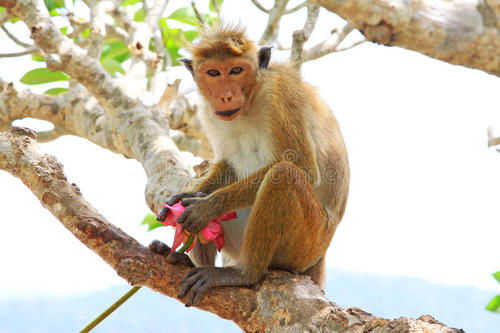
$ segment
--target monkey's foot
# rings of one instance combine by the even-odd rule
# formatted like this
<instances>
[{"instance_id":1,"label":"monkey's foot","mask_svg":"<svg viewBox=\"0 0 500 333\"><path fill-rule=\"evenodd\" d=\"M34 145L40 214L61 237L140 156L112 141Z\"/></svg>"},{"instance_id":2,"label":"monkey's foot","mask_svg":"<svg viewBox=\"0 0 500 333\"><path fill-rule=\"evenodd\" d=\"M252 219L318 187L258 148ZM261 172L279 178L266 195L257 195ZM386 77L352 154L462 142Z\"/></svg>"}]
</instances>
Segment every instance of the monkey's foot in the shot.
<instances>
[{"instance_id":1,"label":"monkey's foot","mask_svg":"<svg viewBox=\"0 0 500 333\"><path fill-rule=\"evenodd\" d=\"M182 298L186 297L185 307L186 305L188 307L198 302L205 293L212 287L229 286L250 286L256 283L258 281L253 281L243 276L239 270L231 267L220 268L216 267L204 267L198 267L193 269L186 275L182 281L182 287L179 296L177 297Z\"/></svg>"},{"instance_id":2,"label":"monkey's foot","mask_svg":"<svg viewBox=\"0 0 500 333\"><path fill-rule=\"evenodd\" d=\"M166 261L171 264L175 264L180 263L190 267L195 267L188 255L184 253L176 253L178 252L171 253L171 248L164 243L158 240L154 240L149 246L149 249L156 253L161 255L166 256Z\"/></svg>"}]
</instances>

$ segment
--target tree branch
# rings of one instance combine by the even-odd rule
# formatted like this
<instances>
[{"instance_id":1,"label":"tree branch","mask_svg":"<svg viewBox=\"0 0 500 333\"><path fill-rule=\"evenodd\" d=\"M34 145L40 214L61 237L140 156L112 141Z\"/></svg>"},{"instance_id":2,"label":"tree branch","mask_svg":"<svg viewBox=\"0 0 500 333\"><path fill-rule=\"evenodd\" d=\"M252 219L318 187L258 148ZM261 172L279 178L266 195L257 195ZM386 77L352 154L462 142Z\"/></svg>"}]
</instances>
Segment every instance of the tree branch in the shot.
<instances>
[{"instance_id":1,"label":"tree branch","mask_svg":"<svg viewBox=\"0 0 500 333\"><path fill-rule=\"evenodd\" d=\"M0 133L0 168L21 179L47 209L78 239L97 254L116 271L118 275L134 285L146 286L167 296L177 298L181 286L180 281L190 268L183 265L172 266L166 262L165 257L151 252L121 230L110 223L84 199L77 185L68 181L63 171L63 166L52 156L43 154L36 143L36 133L29 129L13 127L8 132ZM418 331L448 333L458 333L462 331L450 328L428 316L423 316L417 319L400 318L396 320L377 318L361 310L355 308L343 309L327 300L320 288L311 281L309 277L274 271L270 273L264 281L252 288L237 288L233 287L215 288L209 291L196 306L224 318L232 320L247 332L279 331L284 332L306 331L353 332L376 331L380 333L398 332L407 333Z\"/></svg>"},{"instance_id":2,"label":"tree branch","mask_svg":"<svg viewBox=\"0 0 500 333\"><path fill-rule=\"evenodd\" d=\"M29 54L38 52L38 50L36 47L32 47L23 51L10 53L0 53L0 58L15 57L21 56Z\"/></svg>"},{"instance_id":3,"label":"tree branch","mask_svg":"<svg viewBox=\"0 0 500 333\"><path fill-rule=\"evenodd\" d=\"M353 30L350 24L346 24L340 32L334 30L328 39L310 48L311 49L304 50L303 57L304 62L317 59L330 53L342 51L352 48L363 43L367 41L364 39L360 40L344 48L339 48L339 46L345 39Z\"/></svg>"},{"instance_id":4,"label":"tree branch","mask_svg":"<svg viewBox=\"0 0 500 333\"><path fill-rule=\"evenodd\" d=\"M286 4L287 6L289 0L275 0L275 4L272 9L269 10L269 16L267 25L263 34L259 41L259 45L266 45L274 43L278 39L279 27L280 21L286 9Z\"/></svg>"},{"instance_id":5,"label":"tree branch","mask_svg":"<svg viewBox=\"0 0 500 333\"><path fill-rule=\"evenodd\" d=\"M306 21L302 30L298 30L293 33L293 37L291 53L291 63L292 67L299 71L303 62L303 47L305 43L309 38L316 24L319 14L320 7L312 4L308 4L307 7L308 8Z\"/></svg>"},{"instance_id":6,"label":"tree branch","mask_svg":"<svg viewBox=\"0 0 500 333\"><path fill-rule=\"evenodd\" d=\"M6 25L1 25L1 27L0 27L9 38L15 43L20 46L24 48L29 48L33 47L33 45L26 43L25 43L21 41L8 30L5 26Z\"/></svg>"},{"instance_id":7,"label":"tree branch","mask_svg":"<svg viewBox=\"0 0 500 333\"><path fill-rule=\"evenodd\" d=\"M411 1L394 0L389 3L385 0L308 0L320 5L344 18L355 28L360 30L365 36L369 40L389 46L398 46L425 54L431 57L445 61L449 63L479 69L495 75L500 76L500 7L496 0L475 0L435 1L431 0Z\"/></svg>"},{"instance_id":8,"label":"tree branch","mask_svg":"<svg viewBox=\"0 0 500 333\"><path fill-rule=\"evenodd\" d=\"M298 5L289 9L285 10L284 14L287 15L295 12L303 8L307 5L307 1L304 1Z\"/></svg>"},{"instance_id":9,"label":"tree branch","mask_svg":"<svg viewBox=\"0 0 500 333\"><path fill-rule=\"evenodd\" d=\"M260 10L265 13L270 13L270 10L265 8L258 0L251 0L254 5Z\"/></svg>"}]
</instances>

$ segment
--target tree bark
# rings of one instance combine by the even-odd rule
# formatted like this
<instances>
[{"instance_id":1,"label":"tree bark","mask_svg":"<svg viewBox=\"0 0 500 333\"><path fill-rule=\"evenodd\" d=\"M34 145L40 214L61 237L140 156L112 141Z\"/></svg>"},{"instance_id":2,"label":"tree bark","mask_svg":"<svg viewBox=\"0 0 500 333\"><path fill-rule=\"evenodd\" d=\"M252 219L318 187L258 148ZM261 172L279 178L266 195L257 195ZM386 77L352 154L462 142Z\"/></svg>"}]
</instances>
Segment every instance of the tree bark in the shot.
<instances>
[{"instance_id":1,"label":"tree bark","mask_svg":"<svg viewBox=\"0 0 500 333\"><path fill-rule=\"evenodd\" d=\"M388 46L398 46L425 54L431 57L454 64L482 70L500 77L500 0L463 0L445 1L423 0L309 0L309 2L320 5L344 18L354 27L364 34L367 39Z\"/></svg>"},{"instance_id":2,"label":"tree bark","mask_svg":"<svg viewBox=\"0 0 500 333\"><path fill-rule=\"evenodd\" d=\"M78 135L114 152L136 159L143 165L148 177L146 200L152 210L156 212L170 193L180 191L190 179L190 174L180 158L179 151L169 134L169 126L180 129L193 138L199 137L199 124L194 120L194 112L176 112L187 108L185 104L178 108L147 104L104 70L97 60L104 31L102 21L95 19L88 23L96 28L88 50L84 49L62 34L53 23L42 0L26 0L10 1L0 0L0 4L9 7L8 13L18 16L28 25L37 48L45 53L49 69L64 71L71 76L70 92L56 96L36 95L27 90L16 90L13 85L0 80L0 168L21 179L49 211L79 240L96 253L130 284L146 286L175 299L180 290L180 281L189 268L181 265L173 266L167 263L164 257L152 252L109 222L83 198L76 184L67 181L62 165L53 157L43 154L36 142L36 133L28 129L9 127L12 121L29 116L53 122L54 130L39 134L43 142L64 134ZM234 322L247 332L341 332L461 332L443 325L427 315L416 319L401 318L394 320L379 318L355 308L343 309L326 299L322 291L307 277L284 272L273 271L260 283L252 288L217 288L210 291L197 306ZM145 44L149 39L138 32L148 30L150 34L155 28L151 26L158 16L158 12L150 11L151 19L147 19L150 28L123 19L124 32L137 49L133 56L137 64L154 62L156 55L151 52L138 52L137 43ZM99 2L91 2L94 10L98 10ZM171 91L165 92L167 106ZM192 122L193 126L186 127L186 122ZM117 11L112 14L119 16L123 14Z\"/></svg>"},{"instance_id":3,"label":"tree bark","mask_svg":"<svg viewBox=\"0 0 500 333\"><path fill-rule=\"evenodd\" d=\"M26 128L13 127L9 131L0 133L0 169L5 170L21 180L35 195L41 202L72 234L109 264L119 275L133 285L145 286L176 299L181 287L180 281L190 268L183 265L172 265L167 263L164 257L150 251L124 232L109 222L84 199L77 185L68 181L61 165L55 157L44 154L36 142L36 132ZM429 332L458 333L462 330L450 328L428 316L423 316L417 319L401 318L394 320L378 318L357 308L344 309L327 300L322 290L307 277L284 272L273 271L260 283L252 288L240 288L228 287L211 289L195 307L214 313L223 318L232 320L246 332L380 332Z\"/></svg>"}]
</instances>

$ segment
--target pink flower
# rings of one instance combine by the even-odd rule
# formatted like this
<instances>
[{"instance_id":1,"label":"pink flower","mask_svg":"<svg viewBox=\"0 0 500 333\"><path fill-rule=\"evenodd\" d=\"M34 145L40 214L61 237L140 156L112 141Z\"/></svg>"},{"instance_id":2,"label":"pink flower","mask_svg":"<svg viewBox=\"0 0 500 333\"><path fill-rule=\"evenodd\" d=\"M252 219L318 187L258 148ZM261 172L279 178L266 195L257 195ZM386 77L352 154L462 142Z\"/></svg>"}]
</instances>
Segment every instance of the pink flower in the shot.
<instances>
[{"instance_id":1,"label":"pink flower","mask_svg":"<svg viewBox=\"0 0 500 333\"><path fill-rule=\"evenodd\" d=\"M224 234L220 222L224 221L228 221L237 217L235 212L225 213L223 216L214 219L196 235L194 240L191 245L185 252L189 252L194 246L196 242L197 237L202 244L206 244L214 240L216 248L220 251L224 245ZM180 202L170 206L166 204L162 206L169 209L166 219L162 223L167 226L172 226L176 228L171 251L173 253L181 243L186 243L190 235L187 231L183 229L182 225L177 223L178 217L185 211L186 207L182 206Z\"/></svg>"}]
</instances>

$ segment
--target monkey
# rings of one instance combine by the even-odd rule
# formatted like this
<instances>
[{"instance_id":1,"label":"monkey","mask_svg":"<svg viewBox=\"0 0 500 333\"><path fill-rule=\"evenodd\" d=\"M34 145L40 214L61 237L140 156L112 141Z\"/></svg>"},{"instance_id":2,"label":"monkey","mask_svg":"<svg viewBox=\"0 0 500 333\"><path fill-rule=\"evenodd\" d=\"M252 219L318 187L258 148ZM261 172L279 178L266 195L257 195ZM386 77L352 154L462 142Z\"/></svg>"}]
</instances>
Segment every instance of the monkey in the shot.
<instances>
[{"instance_id":1,"label":"monkey","mask_svg":"<svg viewBox=\"0 0 500 333\"><path fill-rule=\"evenodd\" d=\"M220 24L201 31L199 40L186 47L193 57L181 59L197 84L204 106L200 112L201 122L214 153L214 161L205 177L200 179L187 191L172 195L166 203L170 205L180 201L186 209L177 221L188 231L196 234L213 219L227 212L237 211L238 219L222 223L226 242L222 250L225 267L215 267L216 250L212 244L205 245L197 243L190 255L175 253L168 255L167 262L182 262L193 267L183 279L179 298L186 298L185 305L190 306L198 302L209 288L227 286L252 286L259 282L270 269L279 269L307 275L319 286L324 287L325 271L325 255L337 227L344 214L348 194L350 173L346 148L337 120L313 87L303 81L297 71L286 64L270 63L271 47L260 47L246 37L246 31L238 25ZM151 243L151 249L166 255L171 248L158 241Z\"/></svg>"}]
</instances>

